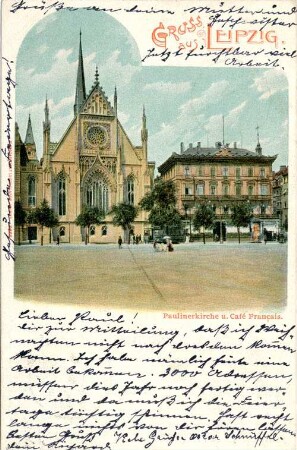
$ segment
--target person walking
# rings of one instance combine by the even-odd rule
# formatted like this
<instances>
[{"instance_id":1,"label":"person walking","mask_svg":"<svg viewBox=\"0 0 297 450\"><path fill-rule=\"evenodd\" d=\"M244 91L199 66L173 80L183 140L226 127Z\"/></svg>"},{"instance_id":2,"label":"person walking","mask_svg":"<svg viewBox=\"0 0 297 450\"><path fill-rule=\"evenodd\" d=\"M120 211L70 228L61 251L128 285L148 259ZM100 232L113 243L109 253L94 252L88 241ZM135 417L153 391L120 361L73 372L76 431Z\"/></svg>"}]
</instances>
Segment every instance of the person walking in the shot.
<instances>
[{"instance_id":1,"label":"person walking","mask_svg":"<svg viewBox=\"0 0 297 450\"><path fill-rule=\"evenodd\" d=\"M59 247L60 241L60 236L58 235L56 239L56 242Z\"/></svg>"},{"instance_id":2,"label":"person walking","mask_svg":"<svg viewBox=\"0 0 297 450\"><path fill-rule=\"evenodd\" d=\"M122 245L122 237L120 236L119 235L118 242L119 249L121 249Z\"/></svg>"}]
</instances>

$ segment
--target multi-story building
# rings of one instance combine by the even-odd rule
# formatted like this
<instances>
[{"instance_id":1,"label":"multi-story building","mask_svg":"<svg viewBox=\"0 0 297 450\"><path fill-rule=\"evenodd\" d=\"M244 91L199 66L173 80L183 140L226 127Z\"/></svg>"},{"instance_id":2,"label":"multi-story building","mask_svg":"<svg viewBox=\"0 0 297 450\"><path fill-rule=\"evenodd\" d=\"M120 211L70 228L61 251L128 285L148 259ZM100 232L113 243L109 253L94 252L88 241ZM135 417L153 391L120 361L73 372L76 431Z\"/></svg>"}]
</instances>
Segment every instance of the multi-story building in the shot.
<instances>
[{"instance_id":1,"label":"multi-story building","mask_svg":"<svg viewBox=\"0 0 297 450\"><path fill-rule=\"evenodd\" d=\"M288 224L288 166L280 166L279 171L273 174L273 180L272 184L273 188L273 205L274 211L278 218L280 222L280 228L287 230Z\"/></svg>"},{"instance_id":2,"label":"multi-story building","mask_svg":"<svg viewBox=\"0 0 297 450\"><path fill-rule=\"evenodd\" d=\"M186 150L182 142L180 154L174 153L158 168L161 175L165 180L173 180L177 188L178 197L177 204L179 211L188 218L190 228L196 205L203 202L209 203L213 208L219 221L223 222L224 227L230 228L231 224L230 216L233 204L241 202L249 202L253 212L253 222L251 226L252 235L254 240L260 239L264 229L276 228L276 223L272 205L272 164L277 156L263 156L259 139L254 152L239 147L235 143L233 147L219 143L214 147L203 148L199 141L195 147L191 143Z\"/></svg>"},{"instance_id":3,"label":"multi-story building","mask_svg":"<svg viewBox=\"0 0 297 450\"><path fill-rule=\"evenodd\" d=\"M74 115L72 120L59 142L51 142L51 127L49 106L47 99L45 103L43 129L43 156L38 162L30 116L24 145L16 129L15 199L20 201L26 210L37 207L44 198L58 215L59 225L54 231L54 238L59 234L61 242L81 242L84 238L85 230L75 224L75 220L82 210L83 205L96 206L103 210L106 215L103 225L91 227L90 242L115 242L123 231L112 225L112 217L108 214L112 206L123 202L136 205L150 188L153 182L155 164L148 161L148 133L144 108L140 129L141 146L134 146L118 118L118 102L116 89L112 105L99 82L98 70L96 69L94 83L89 93L86 93L82 46L80 38L76 88L74 104ZM133 225L135 234L143 235L147 224L147 214L141 210ZM39 239L38 227L34 224L24 228L24 239Z\"/></svg>"}]
</instances>

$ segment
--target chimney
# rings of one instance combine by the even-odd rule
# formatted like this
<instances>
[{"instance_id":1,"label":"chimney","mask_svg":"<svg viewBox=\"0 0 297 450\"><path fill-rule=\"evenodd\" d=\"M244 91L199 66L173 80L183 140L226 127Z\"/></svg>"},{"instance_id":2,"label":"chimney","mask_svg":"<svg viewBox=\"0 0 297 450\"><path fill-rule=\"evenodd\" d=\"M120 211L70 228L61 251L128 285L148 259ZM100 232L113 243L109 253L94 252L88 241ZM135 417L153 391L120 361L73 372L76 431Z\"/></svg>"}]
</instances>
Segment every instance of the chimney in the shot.
<instances>
[{"instance_id":1,"label":"chimney","mask_svg":"<svg viewBox=\"0 0 297 450\"><path fill-rule=\"evenodd\" d=\"M201 147L201 142L197 142L197 148L200 149Z\"/></svg>"},{"instance_id":2,"label":"chimney","mask_svg":"<svg viewBox=\"0 0 297 450\"><path fill-rule=\"evenodd\" d=\"M183 154L184 152L184 144L185 143L181 142L180 147L180 153Z\"/></svg>"},{"instance_id":3,"label":"chimney","mask_svg":"<svg viewBox=\"0 0 297 450\"><path fill-rule=\"evenodd\" d=\"M234 142L233 146L235 150L236 148L237 150L237 142Z\"/></svg>"},{"instance_id":4,"label":"chimney","mask_svg":"<svg viewBox=\"0 0 297 450\"><path fill-rule=\"evenodd\" d=\"M193 143L189 143L189 149L192 150L193 150Z\"/></svg>"},{"instance_id":5,"label":"chimney","mask_svg":"<svg viewBox=\"0 0 297 450\"><path fill-rule=\"evenodd\" d=\"M282 171L286 169L286 165L281 165L280 167L280 171Z\"/></svg>"}]
</instances>

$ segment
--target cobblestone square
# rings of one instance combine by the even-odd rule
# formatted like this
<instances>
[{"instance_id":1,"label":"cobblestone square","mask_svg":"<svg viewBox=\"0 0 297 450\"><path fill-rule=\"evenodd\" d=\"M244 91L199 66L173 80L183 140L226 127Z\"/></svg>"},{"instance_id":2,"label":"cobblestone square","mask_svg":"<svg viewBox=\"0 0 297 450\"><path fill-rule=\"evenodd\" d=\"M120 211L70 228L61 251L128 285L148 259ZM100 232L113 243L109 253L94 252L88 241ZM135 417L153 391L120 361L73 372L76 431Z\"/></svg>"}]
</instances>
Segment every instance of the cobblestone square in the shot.
<instances>
[{"instance_id":1,"label":"cobblestone square","mask_svg":"<svg viewBox=\"0 0 297 450\"><path fill-rule=\"evenodd\" d=\"M175 252L155 252L151 244L130 245L124 244L121 250L115 244L105 245L50 245L46 246L30 245L21 246L16 248L17 259L15 265L15 297L20 300L31 300L41 302L97 306L101 308L130 308L134 310L173 311L236 310L250 309L264 312L278 310L286 305L287 245L278 243L258 244L230 242L232 243L183 244L175 245Z\"/></svg>"}]
</instances>

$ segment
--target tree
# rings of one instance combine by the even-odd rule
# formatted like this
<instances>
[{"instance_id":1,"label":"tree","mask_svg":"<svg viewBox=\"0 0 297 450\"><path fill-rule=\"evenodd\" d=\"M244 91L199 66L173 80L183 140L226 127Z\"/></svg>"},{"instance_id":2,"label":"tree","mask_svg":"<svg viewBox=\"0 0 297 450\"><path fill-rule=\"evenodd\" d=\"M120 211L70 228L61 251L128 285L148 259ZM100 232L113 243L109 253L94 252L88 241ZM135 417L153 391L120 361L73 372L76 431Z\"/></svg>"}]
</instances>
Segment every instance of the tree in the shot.
<instances>
[{"instance_id":1,"label":"tree","mask_svg":"<svg viewBox=\"0 0 297 450\"><path fill-rule=\"evenodd\" d=\"M53 209L49 207L48 202L44 199L41 203L39 207L38 207L34 210L30 211L27 218L28 223L34 223L38 224L41 228L41 245L43 245L43 231L44 227L49 228L50 228L50 232L51 234L51 229L58 224L58 218L56 214Z\"/></svg>"},{"instance_id":2,"label":"tree","mask_svg":"<svg viewBox=\"0 0 297 450\"><path fill-rule=\"evenodd\" d=\"M240 242L240 227L244 227L248 226L252 217L252 209L249 203L239 203L235 205L234 205L232 209L231 218L232 224L237 227L238 239L239 244Z\"/></svg>"},{"instance_id":3,"label":"tree","mask_svg":"<svg viewBox=\"0 0 297 450\"><path fill-rule=\"evenodd\" d=\"M26 219L27 215L26 211L23 209L22 204L20 201L16 201L15 204L14 214L15 226L19 227L18 228L18 245L21 245L21 230L23 229L23 225L26 223Z\"/></svg>"},{"instance_id":4,"label":"tree","mask_svg":"<svg viewBox=\"0 0 297 450\"><path fill-rule=\"evenodd\" d=\"M138 215L139 209L132 204L128 204L123 202L117 205L114 205L109 213L113 216L113 224L116 226L121 226L128 238L128 242L130 245L130 239L132 224Z\"/></svg>"},{"instance_id":5,"label":"tree","mask_svg":"<svg viewBox=\"0 0 297 450\"><path fill-rule=\"evenodd\" d=\"M50 229L49 236L49 243L51 243L52 231L53 228L57 226L59 222L57 214L55 213L53 209L49 208L49 212L47 225L46 226Z\"/></svg>"},{"instance_id":6,"label":"tree","mask_svg":"<svg viewBox=\"0 0 297 450\"><path fill-rule=\"evenodd\" d=\"M75 223L80 226L86 228L85 241L86 246L89 241L89 236L90 226L93 225L100 224L104 220L105 214L100 208L96 207L92 207L84 205L82 209L82 211L77 217Z\"/></svg>"},{"instance_id":7,"label":"tree","mask_svg":"<svg viewBox=\"0 0 297 450\"><path fill-rule=\"evenodd\" d=\"M152 226L158 226L168 233L168 226L181 226L181 217L176 207L177 198L176 195L176 187L172 180L166 181L160 178L157 178L151 191L146 194L142 199L139 204L142 209L149 212L149 216L148 219Z\"/></svg>"},{"instance_id":8,"label":"tree","mask_svg":"<svg viewBox=\"0 0 297 450\"><path fill-rule=\"evenodd\" d=\"M215 214L213 210L212 206L211 206L204 203L198 205L193 219L193 223L195 228L198 229L203 226L203 242L205 245L205 230L211 228L213 225L215 218Z\"/></svg>"}]
</instances>

